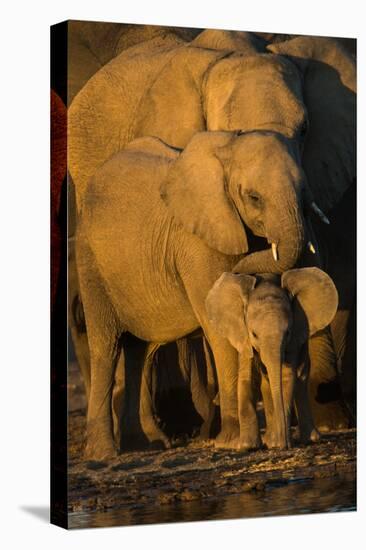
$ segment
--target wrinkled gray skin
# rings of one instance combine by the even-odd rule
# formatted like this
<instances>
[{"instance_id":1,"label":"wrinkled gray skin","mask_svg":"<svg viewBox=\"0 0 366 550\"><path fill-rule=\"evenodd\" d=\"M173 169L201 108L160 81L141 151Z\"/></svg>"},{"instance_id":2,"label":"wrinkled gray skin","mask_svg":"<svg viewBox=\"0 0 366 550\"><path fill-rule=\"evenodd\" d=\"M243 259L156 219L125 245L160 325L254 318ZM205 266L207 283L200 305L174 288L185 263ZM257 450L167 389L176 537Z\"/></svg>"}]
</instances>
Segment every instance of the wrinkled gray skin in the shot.
<instances>
[{"instance_id":1,"label":"wrinkled gray skin","mask_svg":"<svg viewBox=\"0 0 366 550\"><path fill-rule=\"evenodd\" d=\"M196 134L181 154L154 138L143 138L132 143L105 163L90 181L85 194L77 233L76 246L81 293L83 301L91 356L91 383L87 427L87 456L101 459L115 453L111 412L112 389L116 364L120 357L121 335L127 331L149 343L144 362L149 362L159 345L182 338L201 326L214 356L219 387L222 428L216 440L217 447L246 448L246 437L241 435L238 416L238 360L236 351L225 338L218 335L209 322L204 301L214 283L223 272L232 270L248 247L241 220L244 213L249 224L266 224L274 209L271 204L279 206L281 200L286 204L291 200L292 214L290 219L278 218L279 229L302 244L305 240L305 228L301 206L307 187L305 176L298 164L298 152L293 143L277 133L257 131L240 134L233 132L205 132ZM140 421L149 440L159 439L168 443L152 420L150 404L144 398L148 377L142 375L141 386ZM263 178L270 177L273 184L259 211L252 189L252 158L260 160ZM196 224L197 211L204 221ZM268 151L275 151L273 158Z\"/></svg>"},{"instance_id":2,"label":"wrinkled gray skin","mask_svg":"<svg viewBox=\"0 0 366 550\"><path fill-rule=\"evenodd\" d=\"M257 448L261 444L253 394L253 355L257 356L261 365L262 381L261 386L267 426L264 441L268 447L287 448L291 446L290 427L292 407L295 402L301 440L305 442L319 440L319 434L314 425L308 397L308 380L309 368L308 345L309 338L329 324L334 317L338 303L337 291L330 277L322 271L315 267L290 270L279 276L272 274L264 274L255 276L224 273L216 282L206 298L206 308L212 325L218 333L227 338L239 354L238 397L241 445L248 448Z\"/></svg>"},{"instance_id":3,"label":"wrinkled gray skin","mask_svg":"<svg viewBox=\"0 0 366 550\"><path fill-rule=\"evenodd\" d=\"M277 132L294 142L299 150L298 163L304 167L312 195L323 211L332 212L340 202L345 191L352 185L355 172L355 61L336 40L312 37L299 37L266 47L251 34L220 31L205 31L189 44L174 36L149 40L122 53L95 74L74 100L69 111L69 166L75 183L78 203L80 207L88 180L110 155L122 148L135 136L156 135L172 146L185 147L195 132L203 130L242 130L265 129ZM297 265L323 265L319 253L310 260L303 257L302 233L276 235L276 227L254 223L245 210L242 214L244 230L278 242L278 262L273 259L270 249L255 251L249 247L245 257L235 269L244 273L267 272L282 272ZM312 371L316 385L334 376L335 353L327 331L316 339L311 354L313 366ZM349 269L347 258L335 255L328 261L340 264L334 271L336 287L346 295L340 298L345 304L345 327L353 301L353 290L343 290L342 272ZM252 161L252 189L261 198L273 184L269 175L261 175L261 163ZM304 203L307 233L312 235L312 242L317 250L316 235L312 228L314 215L309 212L310 193ZM204 222L198 211L193 224L199 230ZM280 214L291 219L291 204ZM330 418L326 415L326 422L332 422L335 417L333 410Z\"/></svg>"}]
</instances>

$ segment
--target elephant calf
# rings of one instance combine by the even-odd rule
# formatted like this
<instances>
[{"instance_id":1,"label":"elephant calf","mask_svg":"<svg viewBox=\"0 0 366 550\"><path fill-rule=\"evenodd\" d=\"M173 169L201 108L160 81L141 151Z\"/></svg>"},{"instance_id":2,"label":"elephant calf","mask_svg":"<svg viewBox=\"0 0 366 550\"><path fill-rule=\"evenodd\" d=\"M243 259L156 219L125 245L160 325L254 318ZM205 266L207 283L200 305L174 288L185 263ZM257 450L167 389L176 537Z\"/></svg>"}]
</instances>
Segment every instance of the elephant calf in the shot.
<instances>
[{"instance_id":1,"label":"elephant calf","mask_svg":"<svg viewBox=\"0 0 366 550\"><path fill-rule=\"evenodd\" d=\"M290 447L290 417L294 400L302 441L317 440L319 435L314 425L308 397L307 385L309 372L308 339L332 321L338 306L337 290L329 276L317 267L287 270L282 275L264 274L254 276L229 273L223 273L210 291L206 299L206 306L211 325L237 349L239 356L238 396L240 427L241 434L247 434L248 446L252 442L259 446L260 438L252 391L252 360L254 355L258 355L262 377L261 388L264 404L267 427L264 440L267 447Z\"/></svg>"}]
</instances>

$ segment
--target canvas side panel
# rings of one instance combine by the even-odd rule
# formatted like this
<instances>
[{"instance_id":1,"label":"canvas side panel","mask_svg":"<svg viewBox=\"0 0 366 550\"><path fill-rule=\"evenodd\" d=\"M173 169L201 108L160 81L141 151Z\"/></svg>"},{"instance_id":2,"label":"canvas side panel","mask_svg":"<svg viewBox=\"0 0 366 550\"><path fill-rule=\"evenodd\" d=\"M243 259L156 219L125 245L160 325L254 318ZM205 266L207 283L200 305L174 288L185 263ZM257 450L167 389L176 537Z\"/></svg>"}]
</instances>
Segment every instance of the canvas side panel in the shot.
<instances>
[{"instance_id":1,"label":"canvas side panel","mask_svg":"<svg viewBox=\"0 0 366 550\"><path fill-rule=\"evenodd\" d=\"M67 21L51 27L51 217L51 523L68 528L67 511L67 187L67 71Z\"/></svg>"}]
</instances>

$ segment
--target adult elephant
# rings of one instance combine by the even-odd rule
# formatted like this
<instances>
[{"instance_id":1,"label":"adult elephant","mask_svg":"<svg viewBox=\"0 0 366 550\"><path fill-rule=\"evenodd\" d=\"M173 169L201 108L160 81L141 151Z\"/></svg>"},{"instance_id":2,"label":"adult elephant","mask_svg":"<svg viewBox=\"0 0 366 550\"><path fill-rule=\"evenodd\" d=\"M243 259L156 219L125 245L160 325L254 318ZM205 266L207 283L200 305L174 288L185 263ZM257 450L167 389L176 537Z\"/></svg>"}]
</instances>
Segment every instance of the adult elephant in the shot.
<instances>
[{"instance_id":1,"label":"adult elephant","mask_svg":"<svg viewBox=\"0 0 366 550\"><path fill-rule=\"evenodd\" d=\"M302 202L308 191L308 185L299 161L296 143L277 133L262 130L250 132L203 132L195 135L181 154L156 138L143 138L133 142L106 162L96 173L87 187L76 238L80 284L85 312L91 356L91 383L87 425L87 456L101 459L115 453L111 414L112 389L116 364L121 358L121 336L128 331L147 343L146 360L151 363L152 356L160 344L177 340L202 327L214 355L220 395L221 431L216 440L217 447L252 448L258 445L257 432L239 425L238 382L238 358L236 350L211 326L205 303L207 294L222 272L231 270L249 248L242 223L244 211L248 211L247 223L260 223L271 226L274 232L282 230L302 249L308 238ZM153 421L150 402L141 400L139 412L145 433L151 442L159 440L167 444L166 438ZM253 188L252 158L257 158L261 168L261 178L269 177L273 184L261 193L261 211L256 208L258 198ZM284 219L275 215L275 207L285 211L291 205L292 216ZM146 370L140 381L142 388L149 383ZM203 222L196 224L198 212Z\"/></svg>"},{"instance_id":2,"label":"adult elephant","mask_svg":"<svg viewBox=\"0 0 366 550\"><path fill-rule=\"evenodd\" d=\"M147 40L151 40L155 43L176 45L186 43L202 31L198 29L113 23L86 21L68 21L67 26L68 55L67 90L64 94L69 106L74 98L92 76L107 63L123 51ZM80 296L76 265L75 246L75 234L77 218L74 183L69 177L68 186L68 209L69 213L68 234L68 269L69 323L75 354L82 374L86 395L88 400L90 385L90 364L89 349L82 302ZM183 340L179 345L181 370L188 370L182 356L187 350ZM121 383L117 381L116 398L116 403L120 403ZM205 405L197 402L199 408Z\"/></svg>"},{"instance_id":3,"label":"adult elephant","mask_svg":"<svg viewBox=\"0 0 366 550\"><path fill-rule=\"evenodd\" d=\"M330 212L340 203L346 191L352 186L355 175L355 61L337 40L313 37L300 37L267 46L267 54L263 42L252 34L221 31L205 31L190 43L152 39L127 50L106 65L91 78L72 103L69 114L69 166L76 188L77 203L80 207L88 180L107 159L135 137L154 134L175 147L183 148L198 130L248 131L258 129L278 132L285 138L293 140L309 181L309 191L302 202L307 225L315 241L316 236L312 230L312 209L322 216L321 211ZM260 212L262 190L270 187L272 183L266 175L261 174L259 163L254 158L251 164L253 187L257 196L251 207L242 212L244 238L249 244L244 258L236 268L245 273L268 272L282 272L304 262L303 251L295 236L250 220L250 209ZM312 377L316 387L334 377L334 350L326 333L318 338L312 353ZM316 417L320 425L342 423L343 413L320 405ZM273 252L269 249L254 252L250 238L252 234L266 238L275 248ZM201 214L192 204L195 215L192 226L197 232L203 225ZM341 288L341 269L335 281L342 302L344 292L349 303L350 292ZM280 211L285 223L292 215L291 208ZM313 257L312 263L322 267L322 259ZM341 258L339 263L345 267L346 260Z\"/></svg>"}]
</instances>

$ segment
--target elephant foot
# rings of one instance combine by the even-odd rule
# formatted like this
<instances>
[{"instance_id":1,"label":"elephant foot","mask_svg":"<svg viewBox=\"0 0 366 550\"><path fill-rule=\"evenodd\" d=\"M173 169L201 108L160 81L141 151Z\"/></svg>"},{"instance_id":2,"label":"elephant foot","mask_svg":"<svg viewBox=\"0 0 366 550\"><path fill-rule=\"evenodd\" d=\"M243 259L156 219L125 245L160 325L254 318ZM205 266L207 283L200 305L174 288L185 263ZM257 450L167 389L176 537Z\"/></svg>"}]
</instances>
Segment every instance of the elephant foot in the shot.
<instances>
[{"instance_id":1,"label":"elephant foot","mask_svg":"<svg viewBox=\"0 0 366 550\"><path fill-rule=\"evenodd\" d=\"M327 432L340 430L349 428L349 419L346 414L342 407L341 403L330 403L328 404L317 404L312 407L313 416L315 425L317 429L321 432L327 433Z\"/></svg>"},{"instance_id":2,"label":"elephant foot","mask_svg":"<svg viewBox=\"0 0 366 550\"><path fill-rule=\"evenodd\" d=\"M253 431L253 433L249 433L241 434L238 443L238 450L244 451L247 450L255 450L261 448L262 444L261 438L259 432L257 431Z\"/></svg>"},{"instance_id":3,"label":"elephant foot","mask_svg":"<svg viewBox=\"0 0 366 550\"><path fill-rule=\"evenodd\" d=\"M121 451L132 451L163 450L171 448L171 443L169 439L160 429L157 425L149 423L151 425L142 427L137 425L134 429L130 425L128 432L122 430L121 441Z\"/></svg>"},{"instance_id":4,"label":"elephant foot","mask_svg":"<svg viewBox=\"0 0 366 550\"><path fill-rule=\"evenodd\" d=\"M348 423L344 423L342 422L338 423L330 422L326 422L322 423L317 423L317 428L320 433L329 433L329 432L341 430L348 429Z\"/></svg>"},{"instance_id":5,"label":"elephant foot","mask_svg":"<svg viewBox=\"0 0 366 550\"><path fill-rule=\"evenodd\" d=\"M317 429L315 427L310 434L310 441L313 442L317 442L321 440L321 435Z\"/></svg>"},{"instance_id":6,"label":"elephant foot","mask_svg":"<svg viewBox=\"0 0 366 550\"><path fill-rule=\"evenodd\" d=\"M202 441L206 441L210 439L211 428L213 420L211 419L208 421L204 421L200 428L199 433L197 437L198 440Z\"/></svg>"},{"instance_id":7,"label":"elephant foot","mask_svg":"<svg viewBox=\"0 0 366 550\"><path fill-rule=\"evenodd\" d=\"M289 447L281 441L277 435L273 430L269 430L267 429L262 437L262 440L267 449L285 449ZM288 446L291 447L291 444Z\"/></svg>"},{"instance_id":8,"label":"elephant foot","mask_svg":"<svg viewBox=\"0 0 366 550\"><path fill-rule=\"evenodd\" d=\"M300 442L304 444L311 443L315 443L321 440L321 435L318 430L314 427L315 428L304 430L299 430L298 434Z\"/></svg>"},{"instance_id":9,"label":"elephant foot","mask_svg":"<svg viewBox=\"0 0 366 550\"><path fill-rule=\"evenodd\" d=\"M267 429L263 435L262 438L263 443L269 450L269 448L273 448L273 440L272 433L271 431Z\"/></svg>"},{"instance_id":10,"label":"elephant foot","mask_svg":"<svg viewBox=\"0 0 366 550\"><path fill-rule=\"evenodd\" d=\"M318 384L313 383L310 388L310 402L312 414L315 425L319 431L324 432L334 431L348 428L350 424L350 415L342 401L342 397L339 383L335 381L327 383L323 382Z\"/></svg>"},{"instance_id":11,"label":"elephant foot","mask_svg":"<svg viewBox=\"0 0 366 550\"><path fill-rule=\"evenodd\" d=\"M154 415L147 415L141 417L141 423L142 429L148 441L149 448L156 449L171 449L171 443L169 439L163 432L160 428L156 419Z\"/></svg>"},{"instance_id":12,"label":"elephant foot","mask_svg":"<svg viewBox=\"0 0 366 550\"><path fill-rule=\"evenodd\" d=\"M148 444L150 449L155 450L161 450L170 449L172 446L169 438L159 430L158 432L148 433L147 432L146 436L149 442Z\"/></svg>"},{"instance_id":13,"label":"elephant foot","mask_svg":"<svg viewBox=\"0 0 366 550\"><path fill-rule=\"evenodd\" d=\"M84 454L84 460L89 461L104 461L116 458L118 455L117 449L113 443L105 442L100 441L94 442L88 442L85 449Z\"/></svg>"},{"instance_id":14,"label":"elephant foot","mask_svg":"<svg viewBox=\"0 0 366 550\"><path fill-rule=\"evenodd\" d=\"M86 446L84 452L84 456L85 460L89 460L102 461L115 458L118 456L118 452L114 442L113 435L110 430L109 425L109 418L101 418L99 419L92 419L88 421L87 428Z\"/></svg>"},{"instance_id":15,"label":"elephant foot","mask_svg":"<svg viewBox=\"0 0 366 550\"><path fill-rule=\"evenodd\" d=\"M217 436L215 440L215 448L232 449L238 449L239 445L240 431L238 419L230 418L226 419L222 422L222 427L220 432Z\"/></svg>"}]
</instances>

